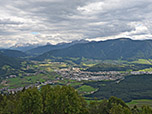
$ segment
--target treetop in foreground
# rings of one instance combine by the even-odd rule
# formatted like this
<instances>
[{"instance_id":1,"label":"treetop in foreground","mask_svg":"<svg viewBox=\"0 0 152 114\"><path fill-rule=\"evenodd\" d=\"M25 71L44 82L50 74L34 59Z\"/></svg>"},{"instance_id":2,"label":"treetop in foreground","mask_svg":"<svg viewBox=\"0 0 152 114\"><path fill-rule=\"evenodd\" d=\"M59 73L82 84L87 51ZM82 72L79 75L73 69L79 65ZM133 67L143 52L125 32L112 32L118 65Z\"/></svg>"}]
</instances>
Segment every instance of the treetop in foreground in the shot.
<instances>
[{"instance_id":1,"label":"treetop in foreground","mask_svg":"<svg viewBox=\"0 0 152 114\"><path fill-rule=\"evenodd\" d=\"M17 93L13 94L4 95L0 94L0 114L152 114L152 110L149 106L144 106L140 109L138 109L135 105L132 109L128 107L125 103L125 102L120 99L115 97L111 97L107 100L108 99L101 100L103 101L94 100L93 102L87 103L85 99L73 88L69 86L55 86L45 85L47 86L43 86L40 90L34 87L35 88L30 88Z\"/></svg>"}]
</instances>

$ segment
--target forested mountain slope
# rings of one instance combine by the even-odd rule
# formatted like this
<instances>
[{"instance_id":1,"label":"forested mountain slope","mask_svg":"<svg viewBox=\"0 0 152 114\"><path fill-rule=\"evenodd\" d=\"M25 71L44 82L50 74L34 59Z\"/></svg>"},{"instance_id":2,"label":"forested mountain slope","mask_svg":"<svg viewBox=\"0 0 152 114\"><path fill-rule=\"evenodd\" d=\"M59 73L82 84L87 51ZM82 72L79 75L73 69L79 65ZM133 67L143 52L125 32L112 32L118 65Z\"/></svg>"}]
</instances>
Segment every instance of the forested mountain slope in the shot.
<instances>
[{"instance_id":1,"label":"forested mountain slope","mask_svg":"<svg viewBox=\"0 0 152 114\"><path fill-rule=\"evenodd\" d=\"M27 56L24 52L16 50L4 49L0 49L0 52L4 55L9 57L13 57L15 58L18 57L16 58L23 57Z\"/></svg>"},{"instance_id":2,"label":"forested mountain slope","mask_svg":"<svg viewBox=\"0 0 152 114\"><path fill-rule=\"evenodd\" d=\"M43 54L35 58L37 60L42 60L51 58L52 56L59 57L83 57L93 59L109 60L126 59L126 60L144 58L152 58L152 40L133 40L125 38L119 38L121 39L107 40L108 41L93 42L82 44L76 44L67 48L55 50L50 51Z\"/></svg>"}]
</instances>

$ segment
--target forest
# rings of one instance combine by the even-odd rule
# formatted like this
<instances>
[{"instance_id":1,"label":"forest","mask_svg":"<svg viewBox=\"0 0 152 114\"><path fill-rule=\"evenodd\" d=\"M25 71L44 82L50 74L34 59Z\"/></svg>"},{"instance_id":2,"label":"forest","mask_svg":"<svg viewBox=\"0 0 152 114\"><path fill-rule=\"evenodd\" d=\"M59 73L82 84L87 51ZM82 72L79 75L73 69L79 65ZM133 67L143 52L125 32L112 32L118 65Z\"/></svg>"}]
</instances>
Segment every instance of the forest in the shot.
<instances>
[{"instance_id":1,"label":"forest","mask_svg":"<svg viewBox=\"0 0 152 114\"><path fill-rule=\"evenodd\" d=\"M131 108L122 100L118 98L113 96L108 99L104 99L100 101L99 102L96 98L92 101L88 102L73 88L69 86L56 86L46 85L39 88L39 89L35 87L27 89L23 89L22 91L14 93L6 94L0 94L0 114L152 114L152 109L148 106L143 106L139 109L136 105L135 107Z\"/></svg>"},{"instance_id":2,"label":"forest","mask_svg":"<svg viewBox=\"0 0 152 114\"><path fill-rule=\"evenodd\" d=\"M86 85L90 86L94 88L99 88L99 90L92 94L88 95L86 95L86 97L90 97L92 98L97 97L98 99L109 98L111 96L115 96L119 98L120 98L126 102L130 102L133 99L152 99L152 91L151 93L152 88L151 84L152 80L152 76L150 75L141 75L135 76L137 75L133 75L125 77L125 80L117 81L105 81L91 82L87 82L83 84Z\"/></svg>"}]
</instances>

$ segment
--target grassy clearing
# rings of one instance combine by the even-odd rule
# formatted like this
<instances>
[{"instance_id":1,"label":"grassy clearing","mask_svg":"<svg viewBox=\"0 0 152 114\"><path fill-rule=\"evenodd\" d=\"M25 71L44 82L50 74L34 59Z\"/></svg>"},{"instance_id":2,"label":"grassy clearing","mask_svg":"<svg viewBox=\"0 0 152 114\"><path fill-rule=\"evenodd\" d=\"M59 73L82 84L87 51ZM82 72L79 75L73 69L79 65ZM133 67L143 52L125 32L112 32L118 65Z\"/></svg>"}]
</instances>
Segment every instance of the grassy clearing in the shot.
<instances>
[{"instance_id":1,"label":"grassy clearing","mask_svg":"<svg viewBox=\"0 0 152 114\"><path fill-rule=\"evenodd\" d=\"M79 86L78 91L83 92L92 92L98 90L92 87L87 85L84 85L80 87Z\"/></svg>"},{"instance_id":2,"label":"grassy clearing","mask_svg":"<svg viewBox=\"0 0 152 114\"><path fill-rule=\"evenodd\" d=\"M75 83L71 83L68 85L75 87L73 86L77 86L83 84L82 82L73 82Z\"/></svg>"},{"instance_id":3,"label":"grassy clearing","mask_svg":"<svg viewBox=\"0 0 152 114\"><path fill-rule=\"evenodd\" d=\"M152 64L151 62L152 62L152 60L147 60L147 59L139 59L137 61L134 61L130 63L138 63L138 64ZM150 61L151 61L151 62Z\"/></svg>"},{"instance_id":4,"label":"grassy clearing","mask_svg":"<svg viewBox=\"0 0 152 114\"><path fill-rule=\"evenodd\" d=\"M86 67L91 67L97 64L87 64L83 63L82 65Z\"/></svg>"},{"instance_id":5,"label":"grassy clearing","mask_svg":"<svg viewBox=\"0 0 152 114\"><path fill-rule=\"evenodd\" d=\"M147 105L151 107L152 109L152 100L144 99L140 99L142 100L133 100L130 102L126 104L130 107L133 107L135 105L138 107L142 107L143 105Z\"/></svg>"}]
</instances>

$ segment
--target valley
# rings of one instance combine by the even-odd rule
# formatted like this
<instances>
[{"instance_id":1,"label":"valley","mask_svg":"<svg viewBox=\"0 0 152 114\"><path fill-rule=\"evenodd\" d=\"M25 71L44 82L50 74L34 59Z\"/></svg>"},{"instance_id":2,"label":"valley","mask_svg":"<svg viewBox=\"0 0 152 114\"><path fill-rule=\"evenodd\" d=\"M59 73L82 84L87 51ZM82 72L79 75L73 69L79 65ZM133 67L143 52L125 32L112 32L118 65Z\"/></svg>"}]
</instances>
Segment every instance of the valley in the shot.
<instances>
[{"instance_id":1,"label":"valley","mask_svg":"<svg viewBox=\"0 0 152 114\"><path fill-rule=\"evenodd\" d=\"M77 89L86 99L90 100L95 98L95 97L99 99L100 100L105 98L109 98L111 96L116 96L123 99L124 101L129 102L134 99L151 99L152 97L150 92L152 92L151 89L152 89L150 85L152 78L151 73L152 75L152 71L149 70L149 71L142 69L135 71L130 70L122 71L115 71L109 70L108 66L108 70L104 71L88 71L88 68L91 68L97 65L89 64L88 65L88 61L72 66L72 65L65 62L51 62L50 60L46 60L44 61L33 61L25 67L24 68L24 73L16 75L10 75L1 81L0 88L1 93L13 93L24 90L22 89L24 88L35 87L40 88L44 85L69 85ZM114 61L115 62L111 64L117 63L119 62L119 64L127 66L129 62L125 64L119 61ZM148 96L144 96L144 93L142 93L142 90L144 90L146 89ZM99 64L108 64L107 61L101 61L103 62ZM129 97L131 96L135 96L135 94L140 94L135 97ZM145 79L143 83L141 78ZM147 65L144 66L146 67L142 67L147 69ZM25 71L33 71L30 73ZM147 84L144 86L140 84L142 84Z\"/></svg>"},{"instance_id":2,"label":"valley","mask_svg":"<svg viewBox=\"0 0 152 114\"><path fill-rule=\"evenodd\" d=\"M125 59L121 58L112 60L113 59L108 59L90 58L88 53L88 57L78 56L77 57L73 56L62 56L63 53L61 53L61 56L55 55L50 55L50 53L55 53L59 51L67 49L73 50L73 47L88 45L98 42L86 43L88 42L84 42L79 44L67 44L55 46L51 45L43 46L33 49L24 54L23 52L12 50L0 50L1 58L1 74L0 91L2 94L15 93L31 87L35 87L40 88L48 84L53 86L60 85L67 85L74 87L86 100L90 101L97 97L98 100L107 99L111 97L111 96L115 96L122 99L126 102L131 102L133 100L148 99L152 99L152 90L151 86L152 76L152 58L143 58L143 55L141 58L135 57L137 58L129 58ZM44 52L41 56L38 50L41 49L49 49L54 46L55 51ZM114 41L125 42L130 42L130 40L121 39ZM111 39L109 42L112 43ZM29 54L33 52L30 56Z\"/></svg>"},{"instance_id":3,"label":"valley","mask_svg":"<svg viewBox=\"0 0 152 114\"><path fill-rule=\"evenodd\" d=\"M0 114L152 114L152 0L0 0L0 7Z\"/></svg>"}]
</instances>

